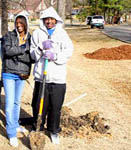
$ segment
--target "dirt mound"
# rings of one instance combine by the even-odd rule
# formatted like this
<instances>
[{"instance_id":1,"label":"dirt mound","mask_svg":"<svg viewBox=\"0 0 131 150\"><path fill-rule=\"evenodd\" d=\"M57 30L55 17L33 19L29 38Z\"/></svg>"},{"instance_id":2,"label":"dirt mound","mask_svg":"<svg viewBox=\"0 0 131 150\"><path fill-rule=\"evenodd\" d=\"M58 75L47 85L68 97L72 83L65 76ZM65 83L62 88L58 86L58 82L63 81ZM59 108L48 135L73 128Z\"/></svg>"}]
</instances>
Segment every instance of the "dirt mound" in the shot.
<instances>
[{"instance_id":1,"label":"dirt mound","mask_svg":"<svg viewBox=\"0 0 131 150\"><path fill-rule=\"evenodd\" d=\"M131 59L131 45L121 45L121 46L110 48L101 48L96 51L92 53L87 53L83 55L86 56L88 58L93 59L108 60L126 60Z\"/></svg>"},{"instance_id":2,"label":"dirt mound","mask_svg":"<svg viewBox=\"0 0 131 150\"><path fill-rule=\"evenodd\" d=\"M63 107L62 112L61 121L62 129L62 133L61 131L62 136L66 137L67 136L73 136L81 138L86 137L92 132L99 132L100 134L104 134L108 132L109 127L108 125L104 125L104 123L105 119L99 117L99 113L97 112L93 112L80 116L77 117L71 116L72 110L66 107Z\"/></svg>"}]
</instances>

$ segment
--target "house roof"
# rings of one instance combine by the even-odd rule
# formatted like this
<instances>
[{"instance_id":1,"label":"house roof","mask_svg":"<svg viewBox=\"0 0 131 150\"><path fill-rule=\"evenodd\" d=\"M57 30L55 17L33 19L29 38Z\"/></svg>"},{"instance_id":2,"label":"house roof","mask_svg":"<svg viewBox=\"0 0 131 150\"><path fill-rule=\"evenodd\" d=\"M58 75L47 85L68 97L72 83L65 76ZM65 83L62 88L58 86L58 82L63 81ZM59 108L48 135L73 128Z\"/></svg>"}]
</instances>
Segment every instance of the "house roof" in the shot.
<instances>
[{"instance_id":1,"label":"house roof","mask_svg":"<svg viewBox=\"0 0 131 150\"><path fill-rule=\"evenodd\" d=\"M12 9L7 11L10 13L15 14L21 13L19 12L23 11L23 9Z\"/></svg>"},{"instance_id":2,"label":"house roof","mask_svg":"<svg viewBox=\"0 0 131 150\"><path fill-rule=\"evenodd\" d=\"M22 11L23 10L25 10L30 13L40 12L40 11L45 9L50 6L50 1L48 0L21 0L21 3L18 3L10 1L10 3L13 7L14 5L14 9L12 6L12 9L9 9L9 12L15 14L16 14ZM58 1L54 0L52 2L52 4L56 5L58 3L56 2Z\"/></svg>"},{"instance_id":3,"label":"house roof","mask_svg":"<svg viewBox=\"0 0 131 150\"><path fill-rule=\"evenodd\" d=\"M10 5L12 5L12 9L7 10L10 12L8 13L17 14L21 12L21 11L25 10L29 12L39 12L44 9L46 8L46 3L45 5L44 0L22 0L20 4L18 3L17 3L10 1Z\"/></svg>"},{"instance_id":4,"label":"house roof","mask_svg":"<svg viewBox=\"0 0 131 150\"><path fill-rule=\"evenodd\" d=\"M38 6L41 5L41 10L43 8L45 4L44 5L44 0L26 0L25 4L26 6L26 10L30 11L29 10L37 11ZM21 3L22 3L22 2L21 1Z\"/></svg>"}]
</instances>

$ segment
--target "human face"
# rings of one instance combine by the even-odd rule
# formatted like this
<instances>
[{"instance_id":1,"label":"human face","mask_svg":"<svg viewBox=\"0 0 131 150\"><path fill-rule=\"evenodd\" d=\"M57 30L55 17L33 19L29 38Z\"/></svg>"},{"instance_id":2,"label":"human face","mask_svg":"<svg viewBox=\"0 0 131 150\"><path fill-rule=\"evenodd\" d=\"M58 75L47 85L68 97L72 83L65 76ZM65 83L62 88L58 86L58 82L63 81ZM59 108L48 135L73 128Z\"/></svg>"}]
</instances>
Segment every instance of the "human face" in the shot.
<instances>
[{"instance_id":1,"label":"human face","mask_svg":"<svg viewBox=\"0 0 131 150\"><path fill-rule=\"evenodd\" d=\"M48 29L49 29L53 28L56 24L56 19L49 17L50 18L45 18L43 21L45 25L47 28Z\"/></svg>"},{"instance_id":2,"label":"human face","mask_svg":"<svg viewBox=\"0 0 131 150\"><path fill-rule=\"evenodd\" d=\"M16 25L17 31L21 34L25 34L25 25L23 24L21 19L19 18L17 18L16 21Z\"/></svg>"}]
</instances>

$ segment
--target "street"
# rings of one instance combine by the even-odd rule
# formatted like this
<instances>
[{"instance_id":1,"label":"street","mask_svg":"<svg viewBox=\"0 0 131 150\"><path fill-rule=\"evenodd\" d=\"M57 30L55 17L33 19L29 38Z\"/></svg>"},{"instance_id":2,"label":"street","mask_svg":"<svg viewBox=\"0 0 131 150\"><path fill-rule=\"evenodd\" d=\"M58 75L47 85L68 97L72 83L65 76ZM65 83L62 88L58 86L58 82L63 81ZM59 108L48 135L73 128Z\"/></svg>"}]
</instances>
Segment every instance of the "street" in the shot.
<instances>
[{"instance_id":1,"label":"street","mask_svg":"<svg viewBox=\"0 0 131 150\"><path fill-rule=\"evenodd\" d=\"M115 39L117 39L124 42L131 43L131 26L127 25L118 25L116 26L112 25L110 26L105 26L105 28L102 32L107 35Z\"/></svg>"}]
</instances>

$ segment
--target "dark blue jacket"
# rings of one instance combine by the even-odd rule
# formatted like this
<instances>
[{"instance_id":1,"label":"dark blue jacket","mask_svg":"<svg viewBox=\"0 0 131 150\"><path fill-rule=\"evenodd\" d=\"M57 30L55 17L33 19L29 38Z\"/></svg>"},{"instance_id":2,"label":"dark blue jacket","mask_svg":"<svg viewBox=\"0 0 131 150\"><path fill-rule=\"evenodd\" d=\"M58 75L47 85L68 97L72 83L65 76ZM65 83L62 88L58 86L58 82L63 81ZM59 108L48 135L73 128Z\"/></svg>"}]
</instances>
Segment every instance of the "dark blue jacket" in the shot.
<instances>
[{"instance_id":1,"label":"dark blue jacket","mask_svg":"<svg viewBox=\"0 0 131 150\"><path fill-rule=\"evenodd\" d=\"M30 41L31 35L28 33L26 42L24 46L19 46L19 40L17 36L16 30L12 30L14 31L9 31L2 39L1 48L2 46L2 72L9 73L14 73L20 75L20 74L29 75L31 70L32 58L31 60L30 53Z\"/></svg>"}]
</instances>

